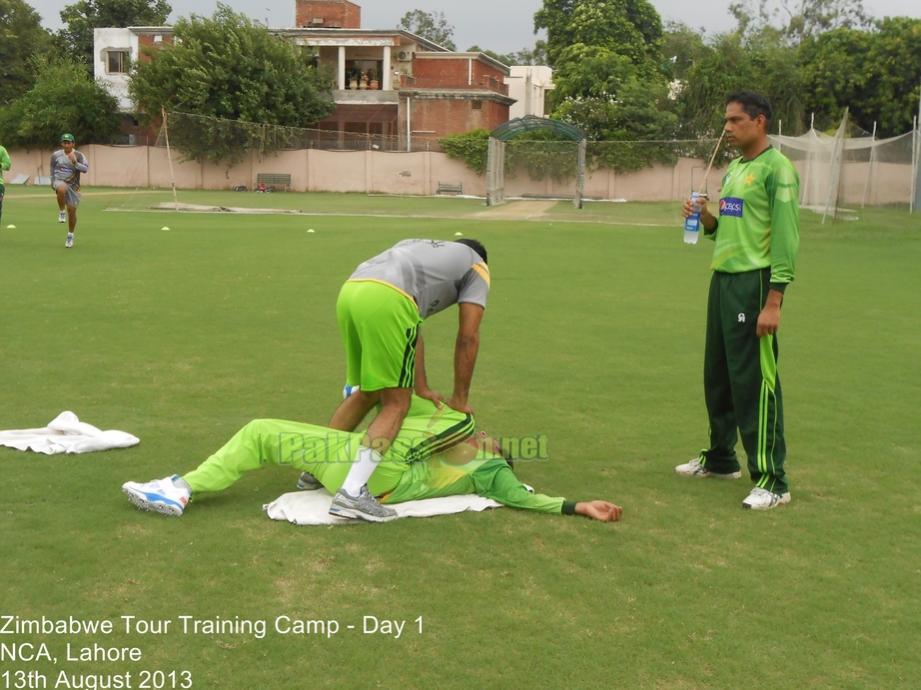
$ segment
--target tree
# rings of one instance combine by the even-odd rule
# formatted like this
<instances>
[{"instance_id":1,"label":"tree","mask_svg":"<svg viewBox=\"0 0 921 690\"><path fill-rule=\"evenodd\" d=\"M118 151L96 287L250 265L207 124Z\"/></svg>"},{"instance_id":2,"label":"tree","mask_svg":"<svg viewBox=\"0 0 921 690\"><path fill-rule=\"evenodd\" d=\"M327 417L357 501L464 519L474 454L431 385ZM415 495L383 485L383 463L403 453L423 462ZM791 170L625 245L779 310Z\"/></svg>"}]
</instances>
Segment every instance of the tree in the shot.
<instances>
[{"instance_id":1,"label":"tree","mask_svg":"<svg viewBox=\"0 0 921 690\"><path fill-rule=\"evenodd\" d=\"M689 138L718 136L722 128L725 98L728 93L738 90L753 90L764 94L771 103L774 114L774 125L779 120L783 120L785 133L800 133L804 127L806 94L802 78L803 72L798 49L787 44L781 32L775 29L767 28L746 38L737 32L717 36L708 52L688 70L684 86L678 101L678 109L682 136Z\"/></svg>"},{"instance_id":2,"label":"tree","mask_svg":"<svg viewBox=\"0 0 921 690\"><path fill-rule=\"evenodd\" d=\"M69 54L82 61L92 73L93 67L93 32L94 28L141 26L158 26L165 23L172 9L167 0L81 0L65 7L59 14L66 27L59 34Z\"/></svg>"},{"instance_id":3,"label":"tree","mask_svg":"<svg viewBox=\"0 0 921 690\"><path fill-rule=\"evenodd\" d=\"M22 0L0 0L0 104L7 103L21 96L33 85L35 76L32 58L47 51L51 43L50 34L41 27L41 16Z\"/></svg>"},{"instance_id":4,"label":"tree","mask_svg":"<svg viewBox=\"0 0 921 690\"><path fill-rule=\"evenodd\" d=\"M49 58L36 58L36 81L32 88L19 99L0 109L0 136L5 144L24 146L48 146L56 143L62 132L73 132L81 142L108 143L119 128L120 124L116 99L88 75L82 65L71 59Z\"/></svg>"},{"instance_id":5,"label":"tree","mask_svg":"<svg viewBox=\"0 0 921 690\"><path fill-rule=\"evenodd\" d=\"M803 79L808 108L816 113L817 127L829 127L839 121L844 108L848 106L851 115L861 128L870 131L876 121L881 136L893 136L910 130L913 116L917 113L919 92L917 65L921 63L921 20L902 17L884 18L873 31L865 31L843 28L824 33L802 44Z\"/></svg>"},{"instance_id":6,"label":"tree","mask_svg":"<svg viewBox=\"0 0 921 690\"><path fill-rule=\"evenodd\" d=\"M668 83L663 67L661 20L653 7L645 0L545 0L543 9L535 15L537 26L548 30L547 49L549 60L554 66L553 116L579 126L589 140L640 140L673 138L676 127L676 117L668 108ZM633 169L673 155L660 146L610 147L595 146L591 148L593 162L621 169Z\"/></svg>"},{"instance_id":7,"label":"tree","mask_svg":"<svg viewBox=\"0 0 921 690\"><path fill-rule=\"evenodd\" d=\"M743 36L759 33L765 29L776 29L791 43L798 44L803 40L837 28L856 28L870 26L870 20L865 11L861 0L738 0L729 5L729 10L737 22L737 32Z\"/></svg>"},{"instance_id":8,"label":"tree","mask_svg":"<svg viewBox=\"0 0 921 690\"><path fill-rule=\"evenodd\" d=\"M200 119L196 127L190 122L179 131L170 130L178 148L192 159L231 162L239 161L250 147L264 153L287 144L282 132L271 140L266 139L267 126L306 127L314 124L333 110L332 76L313 67L314 54L275 36L225 5L220 4L212 18L195 17L180 19L175 26L175 43L148 50L149 61L141 61L133 67L130 94L147 120L158 118L161 108L199 115L257 123L265 126L232 129L221 121Z\"/></svg>"},{"instance_id":9,"label":"tree","mask_svg":"<svg viewBox=\"0 0 921 690\"><path fill-rule=\"evenodd\" d=\"M679 22L668 22L665 28L662 44L662 52L665 59L664 70L670 79L683 80L693 65L708 56L712 49L705 43L703 30L694 29L687 25Z\"/></svg>"},{"instance_id":10,"label":"tree","mask_svg":"<svg viewBox=\"0 0 921 690\"><path fill-rule=\"evenodd\" d=\"M427 12L417 9L405 13L401 19L398 28L408 31L453 51L457 48L453 40L454 28L447 21L443 12Z\"/></svg>"},{"instance_id":11,"label":"tree","mask_svg":"<svg viewBox=\"0 0 921 690\"><path fill-rule=\"evenodd\" d=\"M662 34L661 19L653 6L645 0L544 0L542 8L535 14L535 30L546 29L548 37L546 42L548 64L555 68L563 50L576 43L582 43L614 46L622 42L617 51L639 60L642 55L651 56L657 52Z\"/></svg>"}]
</instances>

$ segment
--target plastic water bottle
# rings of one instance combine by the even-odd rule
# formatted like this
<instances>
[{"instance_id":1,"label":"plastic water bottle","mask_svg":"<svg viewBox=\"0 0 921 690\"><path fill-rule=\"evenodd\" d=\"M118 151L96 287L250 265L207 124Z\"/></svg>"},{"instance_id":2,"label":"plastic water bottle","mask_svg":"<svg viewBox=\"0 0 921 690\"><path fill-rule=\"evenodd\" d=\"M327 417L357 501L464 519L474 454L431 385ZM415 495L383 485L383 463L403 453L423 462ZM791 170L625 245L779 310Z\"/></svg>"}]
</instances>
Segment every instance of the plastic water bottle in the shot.
<instances>
[{"instance_id":1,"label":"plastic water bottle","mask_svg":"<svg viewBox=\"0 0 921 690\"><path fill-rule=\"evenodd\" d=\"M699 208L696 203L698 199L705 198L705 195L698 192L692 192L690 199L692 203L697 210L686 218L684 224L684 243L689 244L697 244L699 237L699 232L701 223L700 219L701 215Z\"/></svg>"}]
</instances>

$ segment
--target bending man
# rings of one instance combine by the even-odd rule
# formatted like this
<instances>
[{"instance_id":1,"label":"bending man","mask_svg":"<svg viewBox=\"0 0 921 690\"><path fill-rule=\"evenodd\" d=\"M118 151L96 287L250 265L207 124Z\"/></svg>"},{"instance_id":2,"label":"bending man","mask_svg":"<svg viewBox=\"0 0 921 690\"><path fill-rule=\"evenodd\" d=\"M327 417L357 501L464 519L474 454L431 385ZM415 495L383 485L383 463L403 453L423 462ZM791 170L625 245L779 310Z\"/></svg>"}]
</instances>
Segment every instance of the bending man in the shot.
<instances>
[{"instance_id":1,"label":"bending man","mask_svg":"<svg viewBox=\"0 0 921 690\"><path fill-rule=\"evenodd\" d=\"M425 371L423 340L420 328L423 320L457 303L460 310L454 361L454 391L447 405L458 412L469 413L468 395L479 345L479 327L484 311L490 284L486 249L476 240L442 241L413 239L403 241L359 265L341 289L337 303L337 318L347 357L347 385L361 390L347 397L336 410L328 426L351 433L375 405L381 405L355 452L351 468L335 495L329 512L335 516L382 522L395 516L394 511L378 504L366 484L399 431L413 393L441 405L442 397L428 388Z\"/></svg>"}]
</instances>

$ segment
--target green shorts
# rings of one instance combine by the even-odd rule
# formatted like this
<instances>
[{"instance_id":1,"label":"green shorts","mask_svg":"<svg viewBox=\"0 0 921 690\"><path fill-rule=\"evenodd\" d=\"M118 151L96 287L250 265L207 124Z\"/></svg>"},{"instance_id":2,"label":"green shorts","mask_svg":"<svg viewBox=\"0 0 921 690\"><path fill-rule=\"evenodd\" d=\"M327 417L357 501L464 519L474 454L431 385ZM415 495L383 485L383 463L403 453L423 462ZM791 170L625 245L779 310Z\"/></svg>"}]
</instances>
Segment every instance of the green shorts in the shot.
<instances>
[{"instance_id":1,"label":"green shorts","mask_svg":"<svg viewBox=\"0 0 921 690\"><path fill-rule=\"evenodd\" d=\"M371 392L387 388L413 388L416 339L422 319L413 300L396 288L385 283L367 280L346 281L341 290L337 302L337 318L347 357L347 386L359 385L362 390Z\"/></svg>"}]
</instances>

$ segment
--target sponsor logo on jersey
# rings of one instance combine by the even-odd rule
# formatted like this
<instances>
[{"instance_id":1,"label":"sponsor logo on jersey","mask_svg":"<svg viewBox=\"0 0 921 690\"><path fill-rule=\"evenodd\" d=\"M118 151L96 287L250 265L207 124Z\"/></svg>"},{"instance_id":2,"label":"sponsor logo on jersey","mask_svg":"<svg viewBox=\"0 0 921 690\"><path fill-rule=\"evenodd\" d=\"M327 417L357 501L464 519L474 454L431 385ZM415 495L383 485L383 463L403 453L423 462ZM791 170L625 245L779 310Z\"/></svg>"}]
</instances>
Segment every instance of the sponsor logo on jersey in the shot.
<instances>
[{"instance_id":1,"label":"sponsor logo on jersey","mask_svg":"<svg viewBox=\"0 0 921 690\"><path fill-rule=\"evenodd\" d=\"M742 217L744 209L744 200L740 198L730 197L720 198L719 214L722 216Z\"/></svg>"}]
</instances>

